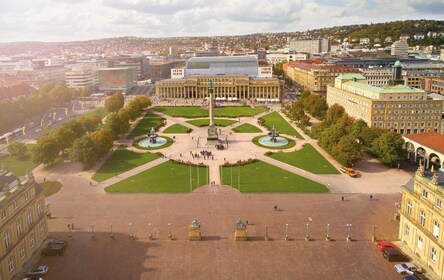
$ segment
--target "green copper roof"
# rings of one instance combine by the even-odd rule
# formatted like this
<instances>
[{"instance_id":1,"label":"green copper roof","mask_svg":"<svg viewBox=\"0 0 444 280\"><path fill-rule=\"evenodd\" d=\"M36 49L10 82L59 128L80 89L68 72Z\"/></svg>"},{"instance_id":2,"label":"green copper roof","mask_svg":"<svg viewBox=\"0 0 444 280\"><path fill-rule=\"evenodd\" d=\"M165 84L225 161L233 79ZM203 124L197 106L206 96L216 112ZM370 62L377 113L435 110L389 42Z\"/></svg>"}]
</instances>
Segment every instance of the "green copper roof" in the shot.
<instances>
[{"instance_id":1,"label":"green copper roof","mask_svg":"<svg viewBox=\"0 0 444 280\"><path fill-rule=\"evenodd\" d=\"M402 67L401 62L398 60L397 60L394 65L394 67Z\"/></svg>"},{"instance_id":2,"label":"green copper roof","mask_svg":"<svg viewBox=\"0 0 444 280\"><path fill-rule=\"evenodd\" d=\"M388 86L383 88L370 85L352 81L351 81L344 83L346 84L353 87L358 88L376 93L384 94L409 93L424 93L424 91L425 90L408 87L404 85Z\"/></svg>"},{"instance_id":3,"label":"green copper roof","mask_svg":"<svg viewBox=\"0 0 444 280\"><path fill-rule=\"evenodd\" d=\"M343 74L339 75L336 79L343 80L351 80L355 79L360 80L364 80L366 79L363 75L354 73L346 73L348 74Z\"/></svg>"}]
</instances>

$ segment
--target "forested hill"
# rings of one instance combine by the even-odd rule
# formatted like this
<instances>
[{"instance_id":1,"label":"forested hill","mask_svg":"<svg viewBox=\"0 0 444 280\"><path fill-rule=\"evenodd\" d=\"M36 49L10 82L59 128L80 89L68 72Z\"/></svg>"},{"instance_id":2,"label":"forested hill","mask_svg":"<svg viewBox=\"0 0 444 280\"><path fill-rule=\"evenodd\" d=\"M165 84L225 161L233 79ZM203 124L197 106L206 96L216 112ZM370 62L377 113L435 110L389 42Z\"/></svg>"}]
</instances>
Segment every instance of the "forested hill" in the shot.
<instances>
[{"instance_id":1,"label":"forested hill","mask_svg":"<svg viewBox=\"0 0 444 280\"><path fill-rule=\"evenodd\" d=\"M359 43L359 39L364 38L370 38L371 44L380 42L383 43L387 37L392 37L392 40L398 40L401 35L407 35L410 37L409 42L410 45L433 45L438 46L444 44L444 21L432 20L406 20L404 21L398 21L382 23L341 26L319 29L307 31L311 37L326 37L331 36L333 40L349 38L351 40L356 39ZM414 39L414 34L421 34L425 35L425 39Z\"/></svg>"}]
</instances>

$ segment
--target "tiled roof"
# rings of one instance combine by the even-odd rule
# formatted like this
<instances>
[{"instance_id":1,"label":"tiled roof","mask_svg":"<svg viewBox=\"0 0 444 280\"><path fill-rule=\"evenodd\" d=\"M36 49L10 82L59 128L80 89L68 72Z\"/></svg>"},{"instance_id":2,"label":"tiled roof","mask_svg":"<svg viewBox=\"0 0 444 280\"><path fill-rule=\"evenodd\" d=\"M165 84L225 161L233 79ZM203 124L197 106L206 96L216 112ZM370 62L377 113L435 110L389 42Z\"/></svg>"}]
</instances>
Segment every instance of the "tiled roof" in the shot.
<instances>
[{"instance_id":1,"label":"tiled roof","mask_svg":"<svg viewBox=\"0 0 444 280\"><path fill-rule=\"evenodd\" d=\"M406 136L407 138L412 140L420 144L438 152L442 154L444 154L444 135L439 133L433 132L427 132L423 133L420 133Z\"/></svg>"}]
</instances>

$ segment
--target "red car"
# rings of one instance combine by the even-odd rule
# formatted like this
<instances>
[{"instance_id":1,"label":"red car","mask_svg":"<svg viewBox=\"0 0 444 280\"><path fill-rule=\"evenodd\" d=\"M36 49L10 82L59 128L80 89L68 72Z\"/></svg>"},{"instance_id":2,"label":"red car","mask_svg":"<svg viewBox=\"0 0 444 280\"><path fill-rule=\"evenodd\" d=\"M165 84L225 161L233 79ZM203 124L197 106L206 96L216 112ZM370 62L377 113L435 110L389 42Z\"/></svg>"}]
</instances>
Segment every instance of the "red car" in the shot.
<instances>
[{"instance_id":1,"label":"red car","mask_svg":"<svg viewBox=\"0 0 444 280\"><path fill-rule=\"evenodd\" d=\"M398 247L394 244L390 242L386 241L380 241L382 242L378 242L376 246L377 246L378 250L382 251L387 248L392 248L397 249Z\"/></svg>"}]
</instances>

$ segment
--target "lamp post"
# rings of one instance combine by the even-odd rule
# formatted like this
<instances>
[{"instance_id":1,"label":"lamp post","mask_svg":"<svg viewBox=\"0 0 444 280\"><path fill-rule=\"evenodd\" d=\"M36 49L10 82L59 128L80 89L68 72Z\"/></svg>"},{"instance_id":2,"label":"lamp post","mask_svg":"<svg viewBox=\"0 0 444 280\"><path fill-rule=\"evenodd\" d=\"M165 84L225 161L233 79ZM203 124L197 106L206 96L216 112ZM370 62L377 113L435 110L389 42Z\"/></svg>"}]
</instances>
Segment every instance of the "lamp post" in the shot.
<instances>
[{"instance_id":1,"label":"lamp post","mask_svg":"<svg viewBox=\"0 0 444 280\"><path fill-rule=\"evenodd\" d=\"M114 224L110 223L110 238L113 239L114 239L113 229L113 225Z\"/></svg>"},{"instance_id":2,"label":"lamp post","mask_svg":"<svg viewBox=\"0 0 444 280\"><path fill-rule=\"evenodd\" d=\"M92 224L90 225L91 233L91 238L93 238L94 240L95 236L94 230L95 224Z\"/></svg>"},{"instance_id":3,"label":"lamp post","mask_svg":"<svg viewBox=\"0 0 444 280\"><path fill-rule=\"evenodd\" d=\"M308 230L309 232L309 223L306 223L306 230L305 241L310 241L309 235Z\"/></svg>"},{"instance_id":4,"label":"lamp post","mask_svg":"<svg viewBox=\"0 0 444 280\"><path fill-rule=\"evenodd\" d=\"M288 241L289 240L288 231L288 223L284 226L286 226L286 232L285 237L285 241Z\"/></svg>"},{"instance_id":5,"label":"lamp post","mask_svg":"<svg viewBox=\"0 0 444 280\"><path fill-rule=\"evenodd\" d=\"M50 205L51 205L50 202L47 202L45 203L47 210L46 214L48 218L51 218Z\"/></svg>"},{"instance_id":6,"label":"lamp post","mask_svg":"<svg viewBox=\"0 0 444 280\"><path fill-rule=\"evenodd\" d=\"M268 225L265 225L265 233L264 240L267 241L269 240L268 231Z\"/></svg>"},{"instance_id":7,"label":"lamp post","mask_svg":"<svg viewBox=\"0 0 444 280\"><path fill-rule=\"evenodd\" d=\"M168 223L168 227L169 231L168 237L171 241L173 238L172 239L171 227L171 223Z\"/></svg>"},{"instance_id":8,"label":"lamp post","mask_svg":"<svg viewBox=\"0 0 444 280\"><path fill-rule=\"evenodd\" d=\"M346 237L346 241L349 242L351 241L351 232L352 224L346 224L346 230L347 232Z\"/></svg>"},{"instance_id":9,"label":"lamp post","mask_svg":"<svg viewBox=\"0 0 444 280\"><path fill-rule=\"evenodd\" d=\"M400 217L399 216L400 203L396 202L395 205L395 209L394 220L396 220Z\"/></svg>"},{"instance_id":10,"label":"lamp post","mask_svg":"<svg viewBox=\"0 0 444 280\"><path fill-rule=\"evenodd\" d=\"M151 223L148 223L149 235L148 236L149 240L152 240L154 238L152 236Z\"/></svg>"},{"instance_id":11,"label":"lamp post","mask_svg":"<svg viewBox=\"0 0 444 280\"><path fill-rule=\"evenodd\" d=\"M330 224L327 224L327 230L325 240L329 242L331 240L330 236L329 232L330 234Z\"/></svg>"},{"instance_id":12,"label":"lamp post","mask_svg":"<svg viewBox=\"0 0 444 280\"><path fill-rule=\"evenodd\" d=\"M373 229L372 242L375 242L376 240L376 232L377 224L374 224L372 225Z\"/></svg>"},{"instance_id":13,"label":"lamp post","mask_svg":"<svg viewBox=\"0 0 444 280\"><path fill-rule=\"evenodd\" d=\"M69 234L68 236L71 240L72 236L72 230L70 222L68 225L67 224Z\"/></svg>"},{"instance_id":14,"label":"lamp post","mask_svg":"<svg viewBox=\"0 0 444 280\"><path fill-rule=\"evenodd\" d=\"M132 224L130 221L129 226L129 235L130 239L134 239L134 236L132 232Z\"/></svg>"}]
</instances>

